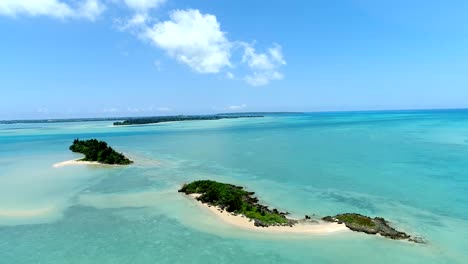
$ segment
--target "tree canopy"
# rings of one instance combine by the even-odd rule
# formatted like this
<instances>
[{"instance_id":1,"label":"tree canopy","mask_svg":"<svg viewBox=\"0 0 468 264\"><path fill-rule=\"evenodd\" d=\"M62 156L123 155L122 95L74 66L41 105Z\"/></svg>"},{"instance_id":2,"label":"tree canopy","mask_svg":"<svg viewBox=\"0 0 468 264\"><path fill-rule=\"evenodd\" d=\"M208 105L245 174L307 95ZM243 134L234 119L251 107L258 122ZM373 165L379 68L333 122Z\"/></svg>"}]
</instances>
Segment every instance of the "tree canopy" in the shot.
<instances>
[{"instance_id":1,"label":"tree canopy","mask_svg":"<svg viewBox=\"0 0 468 264\"><path fill-rule=\"evenodd\" d=\"M106 142L100 141L96 139L84 140L75 139L69 149L74 152L81 153L86 156L81 160L88 161L96 161L100 163L107 164L111 164L128 165L134 162L127 158L122 154L117 152L109 146Z\"/></svg>"},{"instance_id":2,"label":"tree canopy","mask_svg":"<svg viewBox=\"0 0 468 264\"><path fill-rule=\"evenodd\" d=\"M271 210L266 206L258 204L258 199L251 196L255 193L246 191L240 186L208 180L200 180L185 185L178 191L188 194L196 193L201 194L198 198L199 201L221 207L223 209L229 212L237 213L245 215L247 218L260 220L266 225L286 225L291 222L285 217L285 213L281 213L275 209Z\"/></svg>"}]
</instances>

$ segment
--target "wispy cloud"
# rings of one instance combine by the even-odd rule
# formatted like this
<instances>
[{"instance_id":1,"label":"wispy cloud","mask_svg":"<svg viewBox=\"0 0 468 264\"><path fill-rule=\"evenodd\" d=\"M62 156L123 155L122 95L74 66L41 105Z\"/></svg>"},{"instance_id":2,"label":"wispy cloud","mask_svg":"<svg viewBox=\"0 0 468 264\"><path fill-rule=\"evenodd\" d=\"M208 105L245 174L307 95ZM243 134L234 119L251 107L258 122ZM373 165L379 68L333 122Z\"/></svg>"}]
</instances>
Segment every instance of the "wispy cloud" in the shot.
<instances>
[{"instance_id":1,"label":"wispy cloud","mask_svg":"<svg viewBox=\"0 0 468 264\"><path fill-rule=\"evenodd\" d=\"M275 44L265 53L257 53L255 49L252 45L243 42L244 50L244 54L242 60L242 62L247 64L252 71L252 73L248 74L245 78L246 82L253 86L258 86L267 85L270 81L275 80L279 80L283 79L283 74L278 70L282 66L287 64L283 57L281 46Z\"/></svg>"},{"instance_id":2,"label":"wispy cloud","mask_svg":"<svg viewBox=\"0 0 468 264\"><path fill-rule=\"evenodd\" d=\"M76 2L76 4L72 5L60 0L0 0L0 15L13 16L11 17L22 16L47 16L61 19L70 18L84 18L93 21L105 10L105 6L98 0L85 0Z\"/></svg>"},{"instance_id":3,"label":"wispy cloud","mask_svg":"<svg viewBox=\"0 0 468 264\"><path fill-rule=\"evenodd\" d=\"M231 80L235 79L235 75L231 72L227 72L226 74L226 78Z\"/></svg>"},{"instance_id":4,"label":"wispy cloud","mask_svg":"<svg viewBox=\"0 0 468 264\"><path fill-rule=\"evenodd\" d=\"M243 104L239 105L233 105L226 107L226 110L239 110L247 108L247 105L246 104Z\"/></svg>"},{"instance_id":5,"label":"wispy cloud","mask_svg":"<svg viewBox=\"0 0 468 264\"><path fill-rule=\"evenodd\" d=\"M124 0L125 4L130 8L136 11L141 13L145 13L151 9L156 8L163 4L166 0Z\"/></svg>"},{"instance_id":6,"label":"wispy cloud","mask_svg":"<svg viewBox=\"0 0 468 264\"><path fill-rule=\"evenodd\" d=\"M116 108L107 108L102 111L105 113L115 113L120 111Z\"/></svg>"},{"instance_id":7,"label":"wispy cloud","mask_svg":"<svg viewBox=\"0 0 468 264\"><path fill-rule=\"evenodd\" d=\"M49 113L49 109L46 107L41 107L37 108L36 112L40 114L47 114Z\"/></svg>"},{"instance_id":8,"label":"wispy cloud","mask_svg":"<svg viewBox=\"0 0 468 264\"><path fill-rule=\"evenodd\" d=\"M162 112L168 112L172 111L172 109L167 107L161 107L157 108L157 111Z\"/></svg>"},{"instance_id":9,"label":"wispy cloud","mask_svg":"<svg viewBox=\"0 0 468 264\"><path fill-rule=\"evenodd\" d=\"M145 114L150 114L160 112L171 112L172 110L171 108L167 107L157 107L153 106L143 107L138 107L128 106L126 107L121 108L115 107L111 107L103 109L102 112L108 114L113 114L117 113L122 114L138 114L136 113Z\"/></svg>"},{"instance_id":10,"label":"wispy cloud","mask_svg":"<svg viewBox=\"0 0 468 264\"><path fill-rule=\"evenodd\" d=\"M157 60L156 59L153 63L153 64L155 67L157 71L161 71L162 69L162 65L161 61Z\"/></svg>"}]
</instances>

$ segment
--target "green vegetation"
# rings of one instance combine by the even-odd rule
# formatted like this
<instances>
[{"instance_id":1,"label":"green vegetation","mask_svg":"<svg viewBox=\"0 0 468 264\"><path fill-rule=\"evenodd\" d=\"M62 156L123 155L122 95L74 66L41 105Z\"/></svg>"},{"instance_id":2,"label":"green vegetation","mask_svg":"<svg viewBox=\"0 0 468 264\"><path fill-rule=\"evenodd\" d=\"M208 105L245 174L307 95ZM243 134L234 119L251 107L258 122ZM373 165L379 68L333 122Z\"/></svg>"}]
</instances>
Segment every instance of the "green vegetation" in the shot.
<instances>
[{"instance_id":1,"label":"green vegetation","mask_svg":"<svg viewBox=\"0 0 468 264\"><path fill-rule=\"evenodd\" d=\"M100 163L106 164L110 164L127 165L134 162L127 158L122 154L117 152L113 149L105 142L94 139L83 141L84 140L75 139L72 144L69 148L71 151L81 153L85 155L84 161L96 161Z\"/></svg>"},{"instance_id":2,"label":"green vegetation","mask_svg":"<svg viewBox=\"0 0 468 264\"><path fill-rule=\"evenodd\" d=\"M375 227L376 223L375 225L374 221L369 217L357 214L342 214L335 216L335 218L342 222L350 224L355 224L360 226L371 227Z\"/></svg>"},{"instance_id":3,"label":"green vegetation","mask_svg":"<svg viewBox=\"0 0 468 264\"><path fill-rule=\"evenodd\" d=\"M116 126L125 125L132 125L151 124L167 122L176 121L183 121L206 120L213 120L226 119L239 118L243 118L264 117L261 115L239 114L218 114L216 115L189 115L167 116L150 117L134 118L130 118L124 121L120 122L116 122L112 123Z\"/></svg>"},{"instance_id":4,"label":"green vegetation","mask_svg":"<svg viewBox=\"0 0 468 264\"><path fill-rule=\"evenodd\" d=\"M197 199L202 202L215 206L232 213L244 215L246 217L253 220L255 226L262 227L266 227L274 225L291 226L297 223L309 223L311 218L306 215L305 219L297 220L285 218L287 213L282 213L275 209L271 210L266 206L259 204L257 198L253 197L254 193L246 191L243 187L233 185L209 180L199 180L183 186L179 191L188 194L200 194ZM380 217L370 218L370 217L354 213L346 213L333 216L327 216L322 218L323 221L341 224L354 231L370 234L379 234L390 239L411 241L417 243L424 243L424 239L417 237L412 237L404 232L398 231L389 225L385 219Z\"/></svg>"},{"instance_id":5,"label":"green vegetation","mask_svg":"<svg viewBox=\"0 0 468 264\"><path fill-rule=\"evenodd\" d=\"M200 180L185 185L178 191L187 194L201 194L197 199L202 202L221 207L229 212L245 215L247 217L251 219L256 219L262 222L262 224L269 225L280 224L284 225L289 223L289 220L281 213L276 210L271 211L265 206L258 204L258 199L250 196L255 193L245 191L242 187L224 183L208 180Z\"/></svg>"}]
</instances>

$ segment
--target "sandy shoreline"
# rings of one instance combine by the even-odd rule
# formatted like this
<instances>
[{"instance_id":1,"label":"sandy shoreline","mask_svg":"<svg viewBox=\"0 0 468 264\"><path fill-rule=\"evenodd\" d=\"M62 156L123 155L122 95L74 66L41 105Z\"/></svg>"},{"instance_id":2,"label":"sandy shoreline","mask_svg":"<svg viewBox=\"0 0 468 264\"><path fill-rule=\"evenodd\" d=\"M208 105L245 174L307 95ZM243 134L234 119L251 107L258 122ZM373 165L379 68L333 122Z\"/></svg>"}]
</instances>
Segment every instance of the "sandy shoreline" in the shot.
<instances>
[{"instance_id":1,"label":"sandy shoreline","mask_svg":"<svg viewBox=\"0 0 468 264\"><path fill-rule=\"evenodd\" d=\"M52 167L57 168L68 166L86 165L105 165L97 162L90 161L72 160L68 160L66 161L60 162L53 165Z\"/></svg>"},{"instance_id":2,"label":"sandy shoreline","mask_svg":"<svg viewBox=\"0 0 468 264\"><path fill-rule=\"evenodd\" d=\"M328 234L340 232L345 232L350 230L343 224L331 223L319 221L319 223L299 223L292 226L294 227L284 226L256 227L253 221L244 216L238 215L234 215L226 211L223 211L218 207L207 205L195 199L200 195L198 194L192 194L187 196L197 204L201 209L210 211L209 212L218 218L223 222L230 225L246 230L258 232L272 233L301 234Z\"/></svg>"}]
</instances>

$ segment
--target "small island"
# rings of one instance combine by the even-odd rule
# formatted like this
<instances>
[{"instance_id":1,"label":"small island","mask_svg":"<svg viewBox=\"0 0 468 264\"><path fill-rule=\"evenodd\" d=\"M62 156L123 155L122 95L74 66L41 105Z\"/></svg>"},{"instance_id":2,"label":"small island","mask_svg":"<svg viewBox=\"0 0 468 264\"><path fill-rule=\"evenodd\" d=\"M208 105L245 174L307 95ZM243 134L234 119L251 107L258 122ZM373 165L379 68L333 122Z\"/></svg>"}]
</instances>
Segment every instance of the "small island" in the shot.
<instances>
[{"instance_id":1,"label":"small island","mask_svg":"<svg viewBox=\"0 0 468 264\"><path fill-rule=\"evenodd\" d=\"M245 118L253 118L264 117L263 115L251 114L216 114L214 115L188 115L166 116L147 117L135 118L130 118L126 120L119 122L113 122L113 126L132 125L153 124L166 122L183 121L189 121L212 120L226 119Z\"/></svg>"},{"instance_id":2,"label":"small island","mask_svg":"<svg viewBox=\"0 0 468 264\"><path fill-rule=\"evenodd\" d=\"M327 216L321 219L328 222L336 222L340 224L344 223L348 228L352 230L357 232L361 232L374 235L378 234L391 239L398 240L406 240L418 243L423 243L422 239L418 237L413 237L403 232L398 231L389 225L389 224L384 218L380 217L370 218L370 217L354 213L346 213L342 214L339 214L335 216Z\"/></svg>"},{"instance_id":3,"label":"small island","mask_svg":"<svg viewBox=\"0 0 468 264\"><path fill-rule=\"evenodd\" d=\"M425 243L421 238L413 237L403 232L398 231L391 227L385 219L378 217L372 218L358 214L350 213L333 216L328 216L318 220L314 220L310 216L306 215L304 219L291 219L286 217L289 213L285 212L281 212L276 209L269 209L266 205L259 204L259 200L253 196L256 193L247 191L240 186L208 180L198 180L185 185L178 191L191 196L200 202L209 206L216 207L220 212L225 211L229 213L234 217L240 215L253 221L255 227L271 228L280 227L293 227L297 225L314 225L317 227L319 225L335 224L354 231L370 234L379 234L385 237L397 240L405 240L417 243ZM341 230L334 228L333 230Z\"/></svg>"},{"instance_id":4,"label":"small island","mask_svg":"<svg viewBox=\"0 0 468 264\"><path fill-rule=\"evenodd\" d=\"M179 191L188 195L195 194L200 194L196 199L200 202L219 207L221 210L225 210L232 213L244 215L246 217L253 220L255 226L268 227L268 226L279 225L290 226L295 224L296 220L286 218L286 214L275 209L271 210L267 207L258 203L258 199L252 196L254 193L243 190L243 187L209 180L200 180L184 185Z\"/></svg>"},{"instance_id":5,"label":"small island","mask_svg":"<svg viewBox=\"0 0 468 264\"><path fill-rule=\"evenodd\" d=\"M117 152L112 148L105 142L96 140L98 139L83 140L75 139L72 144L69 148L71 151L84 154L86 156L80 161L97 162L101 164L118 165L128 165L134 162L130 160L122 154Z\"/></svg>"}]
</instances>

